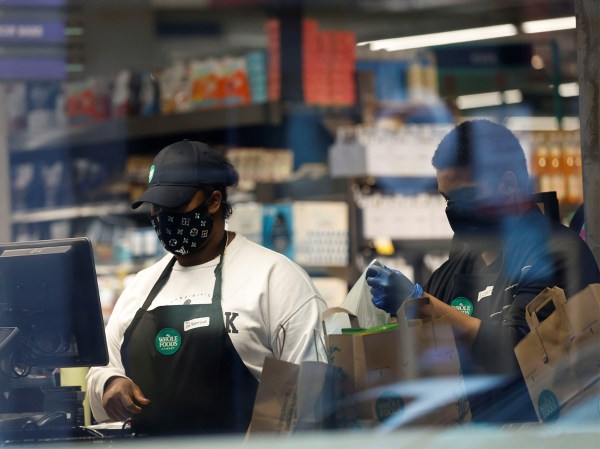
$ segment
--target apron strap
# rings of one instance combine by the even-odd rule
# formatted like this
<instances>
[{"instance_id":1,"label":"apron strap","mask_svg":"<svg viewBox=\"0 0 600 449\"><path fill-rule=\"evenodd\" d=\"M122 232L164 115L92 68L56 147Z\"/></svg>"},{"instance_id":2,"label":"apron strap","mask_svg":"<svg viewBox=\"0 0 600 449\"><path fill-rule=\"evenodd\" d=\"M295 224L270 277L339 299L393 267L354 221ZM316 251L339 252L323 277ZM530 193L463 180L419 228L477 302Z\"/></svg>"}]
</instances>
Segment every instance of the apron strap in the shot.
<instances>
[{"instance_id":1,"label":"apron strap","mask_svg":"<svg viewBox=\"0 0 600 449\"><path fill-rule=\"evenodd\" d=\"M142 312L146 312L150 306L156 296L166 283L169 278L171 272L174 265L176 261L176 257L172 257L154 285L144 303L140 309ZM138 311L134 317L127 330L129 332L130 336L136 328L140 321L142 317L143 313Z\"/></svg>"},{"instance_id":2,"label":"apron strap","mask_svg":"<svg viewBox=\"0 0 600 449\"><path fill-rule=\"evenodd\" d=\"M157 281L154 285L144 303L134 317L127 330L131 335L136 328L140 321L144 312L146 312L157 295L167 282L170 276L173 267L176 261L176 257L174 255L162 272ZM216 279L213 294L213 302L217 297L220 302L221 300L222 266L223 257L226 250L228 239L227 230L221 244L219 262L214 271Z\"/></svg>"}]
</instances>

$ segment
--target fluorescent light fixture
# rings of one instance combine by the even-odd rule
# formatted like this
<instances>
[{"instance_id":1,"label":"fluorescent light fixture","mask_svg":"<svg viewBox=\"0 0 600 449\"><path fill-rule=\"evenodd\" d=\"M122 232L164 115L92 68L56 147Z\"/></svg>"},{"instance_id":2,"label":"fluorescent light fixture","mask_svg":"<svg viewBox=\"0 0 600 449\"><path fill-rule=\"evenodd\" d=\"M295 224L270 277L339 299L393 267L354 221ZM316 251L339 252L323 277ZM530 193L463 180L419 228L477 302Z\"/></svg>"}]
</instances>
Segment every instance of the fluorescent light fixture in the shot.
<instances>
[{"instance_id":1,"label":"fluorescent light fixture","mask_svg":"<svg viewBox=\"0 0 600 449\"><path fill-rule=\"evenodd\" d=\"M465 95L457 97L456 102L458 109L471 109L485 107L498 106L503 104L514 104L522 102L522 94L520 90L516 89L514 90L508 90L504 92L497 91L477 94Z\"/></svg>"},{"instance_id":2,"label":"fluorescent light fixture","mask_svg":"<svg viewBox=\"0 0 600 449\"><path fill-rule=\"evenodd\" d=\"M469 109L482 107L497 106L502 104L502 98L501 94L498 90L497 92L492 92L459 96L456 100L457 107L460 109Z\"/></svg>"},{"instance_id":3,"label":"fluorescent light fixture","mask_svg":"<svg viewBox=\"0 0 600 449\"><path fill-rule=\"evenodd\" d=\"M493 26L467 29L445 32L396 38L362 42L358 44L360 46L370 44L370 49L374 51L381 50L394 51L435 46L497 38L512 36L516 35L518 31L516 26L511 24L504 24Z\"/></svg>"},{"instance_id":4,"label":"fluorescent light fixture","mask_svg":"<svg viewBox=\"0 0 600 449\"><path fill-rule=\"evenodd\" d=\"M552 19L532 21L524 22L521 26L523 32L528 34L563 30L576 28L576 20L575 16L571 16L567 17L557 18Z\"/></svg>"},{"instance_id":5,"label":"fluorescent light fixture","mask_svg":"<svg viewBox=\"0 0 600 449\"><path fill-rule=\"evenodd\" d=\"M559 130L558 121L556 117L548 116L540 116L536 117L508 117L505 121L506 127L514 131L550 131ZM576 130L580 128L580 122L578 117L564 117L562 121L562 130Z\"/></svg>"},{"instance_id":6,"label":"fluorescent light fixture","mask_svg":"<svg viewBox=\"0 0 600 449\"><path fill-rule=\"evenodd\" d=\"M574 83L564 83L559 85L558 88L558 92L561 97L571 97L578 96L579 94L579 86L577 82L572 82Z\"/></svg>"},{"instance_id":7,"label":"fluorescent light fixture","mask_svg":"<svg viewBox=\"0 0 600 449\"><path fill-rule=\"evenodd\" d=\"M505 105L506 104L514 104L521 103L523 99L522 94L522 93L519 89L516 89L512 90L508 90L503 92L503 97Z\"/></svg>"}]
</instances>

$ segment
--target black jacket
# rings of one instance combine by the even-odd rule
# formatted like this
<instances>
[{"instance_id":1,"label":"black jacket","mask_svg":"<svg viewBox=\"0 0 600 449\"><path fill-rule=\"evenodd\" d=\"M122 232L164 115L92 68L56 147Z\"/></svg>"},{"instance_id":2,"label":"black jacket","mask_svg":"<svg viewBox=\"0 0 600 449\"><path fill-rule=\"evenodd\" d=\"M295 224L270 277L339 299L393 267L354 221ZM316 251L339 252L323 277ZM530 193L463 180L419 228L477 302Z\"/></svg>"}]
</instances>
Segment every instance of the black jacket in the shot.
<instances>
[{"instance_id":1,"label":"black jacket","mask_svg":"<svg viewBox=\"0 0 600 449\"><path fill-rule=\"evenodd\" d=\"M468 375L483 374L500 375L500 384L484 394L469 394L474 421L511 422L536 420L534 409L526 389L513 348L529 331L525 316L525 306L546 287L558 286L565 290L567 298L592 283L600 283L600 273L594 257L584 241L575 232L543 215L535 206L509 226L504 239L502 256L490 267L485 267L479 254L475 254L465 245L452 252L448 260L433 273L424 288L428 293L449 304L458 296L468 297L474 307L473 316L481 319L481 327L470 350L463 348L458 340L462 368L469 388ZM551 311L541 312L540 320L545 318Z\"/></svg>"}]
</instances>

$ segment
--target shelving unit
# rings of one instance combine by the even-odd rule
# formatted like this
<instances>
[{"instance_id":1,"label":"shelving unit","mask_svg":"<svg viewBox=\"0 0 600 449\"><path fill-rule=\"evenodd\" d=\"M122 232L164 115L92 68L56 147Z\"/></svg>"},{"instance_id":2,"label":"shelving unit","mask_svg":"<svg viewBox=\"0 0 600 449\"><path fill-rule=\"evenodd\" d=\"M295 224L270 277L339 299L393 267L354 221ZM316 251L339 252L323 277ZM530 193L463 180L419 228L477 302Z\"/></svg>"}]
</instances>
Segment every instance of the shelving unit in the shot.
<instances>
[{"instance_id":1,"label":"shelving unit","mask_svg":"<svg viewBox=\"0 0 600 449\"><path fill-rule=\"evenodd\" d=\"M84 126L53 130L34 135L26 132L11 134L9 138L9 147L11 152L16 153L24 151L42 150L59 147L71 147L150 138L168 135L175 135L190 132L198 133L227 128L267 125L279 125L282 120L282 105L278 101L261 104L254 104L236 107L226 107L166 115L140 116L94 123Z\"/></svg>"}]
</instances>

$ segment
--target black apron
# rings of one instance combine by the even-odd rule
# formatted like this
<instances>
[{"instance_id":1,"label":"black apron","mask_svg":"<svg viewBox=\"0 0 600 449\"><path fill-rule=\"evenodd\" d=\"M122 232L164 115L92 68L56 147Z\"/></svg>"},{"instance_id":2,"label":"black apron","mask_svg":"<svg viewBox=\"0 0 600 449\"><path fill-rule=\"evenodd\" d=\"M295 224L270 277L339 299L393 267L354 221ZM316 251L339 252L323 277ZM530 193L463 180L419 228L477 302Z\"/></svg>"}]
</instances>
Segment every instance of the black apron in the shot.
<instances>
[{"instance_id":1,"label":"black apron","mask_svg":"<svg viewBox=\"0 0 600 449\"><path fill-rule=\"evenodd\" d=\"M476 274L456 273L451 276L451 281L447 287L447 299L445 302L460 310L466 303L472 307L468 314L476 318L485 319L489 318L492 305L492 297L483 292L493 287L498 276L497 273L487 274ZM470 349L462 345L459 338L456 342L461 362L463 373L468 374L478 374L483 371L473 363L470 356ZM480 294L484 296L479 299Z\"/></svg>"},{"instance_id":2,"label":"black apron","mask_svg":"<svg viewBox=\"0 0 600 449\"><path fill-rule=\"evenodd\" d=\"M126 375L135 382L150 401L141 414L134 416L133 427L138 434L164 435L173 434L209 434L246 432L250 421L258 382L245 366L234 347L225 329L221 301L223 248L215 273L216 280L211 304L163 306L148 310L152 302L169 278L175 259L170 261L125 332L121 353Z\"/></svg>"}]
</instances>

